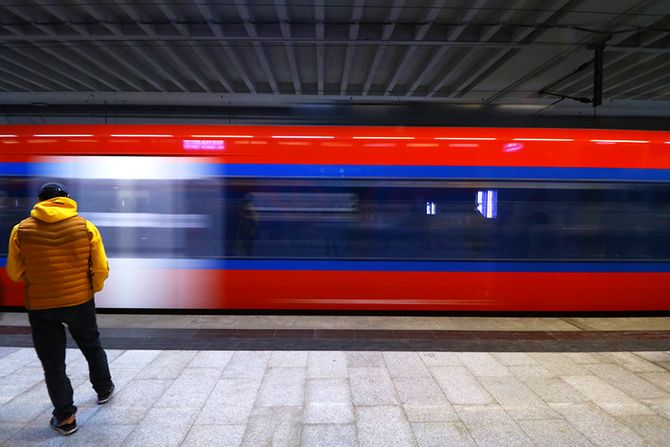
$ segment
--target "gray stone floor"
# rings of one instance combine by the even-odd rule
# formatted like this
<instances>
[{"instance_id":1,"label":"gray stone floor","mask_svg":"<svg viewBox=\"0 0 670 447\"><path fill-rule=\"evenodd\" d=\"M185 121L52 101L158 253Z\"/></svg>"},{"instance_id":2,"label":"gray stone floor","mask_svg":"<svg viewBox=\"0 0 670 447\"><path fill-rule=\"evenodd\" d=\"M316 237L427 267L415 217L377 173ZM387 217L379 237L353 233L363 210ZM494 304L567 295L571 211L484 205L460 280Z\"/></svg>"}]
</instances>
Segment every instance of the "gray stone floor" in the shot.
<instances>
[{"instance_id":1,"label":"gray stone floor","mask_svg":"<svg viewBox=\"0 0 670 447\"><path fill-rule=\"evenodd\" d=\"M88 380L86 362L77 350L68 350L68 370L75 392L80 431L69 437L62 437L47 427L51 410L38 361L32 349L0 347L0 445L7 446L346 446L666 446L670 445L670 351L639 352L525 353L412 352L108 350L108 356L117 390L109 404L98 406ZM654 319L650 321L620 320L620 326L634 331L637 326L665 328L668 319ZM127 316L101 315L101 326L135 321ZM170 326L192 317L150 317L146 320ZM20 324L24 314L1 314L0 324ZM601 320L577 322L598 329L612 326ZM504 319L481 319L480 326L501 326ZM511 319L506 327L531 329L523 321ZM571 322L554 318L548 325L568 326ZM414 319L402 317L405 325L419 324ZM313 317L312 324L333 317ZM280 324L281 317L272 317L272 325ZM447 324L466 324L454 318Z\"/></svg>"}]
</instances>

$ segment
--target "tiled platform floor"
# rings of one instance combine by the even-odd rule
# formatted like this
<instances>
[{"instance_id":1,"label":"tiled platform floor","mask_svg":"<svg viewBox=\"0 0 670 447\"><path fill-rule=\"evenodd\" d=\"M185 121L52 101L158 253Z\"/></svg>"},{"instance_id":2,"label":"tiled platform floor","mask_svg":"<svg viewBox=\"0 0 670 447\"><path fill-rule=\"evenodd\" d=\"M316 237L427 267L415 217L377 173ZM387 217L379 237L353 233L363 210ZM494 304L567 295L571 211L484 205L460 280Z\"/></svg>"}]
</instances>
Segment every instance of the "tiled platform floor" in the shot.
<instances>
[{"instance_id":1,"label":"tiled platform floor","mask_svg":"<svg viewBox=\"0 0 670 447\"><path fill-rule=\"evenodd\" d=\"M670 346L660 351L542 352L486 352L290 350L159 350L107 349L117 391L110 403L98 407L88 381L85 361L77 350L68 350L68 367L78 409L79 432L65 439L48 428L50 409L40 366L31 348L0 347L0 444L10 446L72 445L111 446L438 446L670 446ZM593 320L533 319L416 320L412 317L377 325L368 317L363 317L369 330L429 330L442 331L471 329L501 331L506 327L514 331L668 331L669 318ZM182 316L177 317L100 315L102 329L125 325L141 329L140 319L156 328L188 329L183 320L198 319L202 328L216 329L222 317ZM251 318L227 316L227 323L250 329L296 329L296 317ZM0 326L25 327L24 314L0 314ZM327 317L309 317L297 327L304 329L329 329ZM335 317L337 329L348 329L347 325L363 325L356 317Z\"/></svg>"}]
</instances>

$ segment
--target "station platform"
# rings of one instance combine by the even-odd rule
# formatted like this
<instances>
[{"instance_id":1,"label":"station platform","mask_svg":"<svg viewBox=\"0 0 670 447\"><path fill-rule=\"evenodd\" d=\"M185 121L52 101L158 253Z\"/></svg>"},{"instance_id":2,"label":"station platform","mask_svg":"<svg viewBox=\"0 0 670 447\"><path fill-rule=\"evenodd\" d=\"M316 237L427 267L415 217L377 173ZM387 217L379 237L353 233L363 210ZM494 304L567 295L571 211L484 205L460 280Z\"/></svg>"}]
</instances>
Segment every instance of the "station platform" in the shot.
<instances>
[{"instance_id":1,"label":"station platform","mask_svg":"<svg viewBox=\"0 0 670 447\"><path fill-rule=\"evenodd\" d=\"M157 315L99 314L99 324L117 391L109 402L98 406L89 383L86 362L73 344L67 352L68 371L75 393L79 431L66 438L49 429L50 406L39 362L34 352L25 312L0 312L0 445L61 446L599 446L670 446L670 317L600 318L405 316L224 315Z\"/></svg>"}]
</instances>

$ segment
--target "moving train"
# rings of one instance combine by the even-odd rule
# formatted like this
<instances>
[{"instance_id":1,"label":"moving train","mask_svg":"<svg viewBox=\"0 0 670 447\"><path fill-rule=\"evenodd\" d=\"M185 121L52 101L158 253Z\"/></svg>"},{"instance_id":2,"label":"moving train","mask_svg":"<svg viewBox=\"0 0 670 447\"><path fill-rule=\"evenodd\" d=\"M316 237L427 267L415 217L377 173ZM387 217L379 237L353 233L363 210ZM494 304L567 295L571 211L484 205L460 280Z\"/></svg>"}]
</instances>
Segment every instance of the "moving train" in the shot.
<instances>
[{"instance_id":1,"label":"moving train","mask_svg":"<svg viewBox=\"0 0 670 447\"><path fill-rule=\"evenodd\" d=\"M0 307L22 306L22 286L8 280L5 270L8 237L12 226L30 213L40 184L53 180L68 186L81 214L100 228L110 262L110 278L96 298L98 307L138 309L440 311L670 311L670 132L570 129L318 126L70 125L3 125L0 134Z\"/></svg>"}]
</instances>

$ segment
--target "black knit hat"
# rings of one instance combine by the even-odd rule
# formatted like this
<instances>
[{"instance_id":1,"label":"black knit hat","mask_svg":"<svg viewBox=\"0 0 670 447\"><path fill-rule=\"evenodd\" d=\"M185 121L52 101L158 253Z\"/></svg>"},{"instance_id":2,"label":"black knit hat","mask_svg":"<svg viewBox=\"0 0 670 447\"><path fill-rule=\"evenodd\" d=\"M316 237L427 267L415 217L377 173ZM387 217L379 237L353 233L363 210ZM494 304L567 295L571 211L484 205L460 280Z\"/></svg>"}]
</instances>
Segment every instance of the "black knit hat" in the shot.
<instances>
[{"instance_id":1,"label":"black knit hat","mask_svg":"<svg viewBox=\"0 0 670 447\"><path fill-rule=\"evenodd\" d=\"M38 195L39 200L42 201L50 199L56 197L69 197L69 193L67 189L64 185L57 183L51 182L43 185L40 189Z\"/></svg>"}]
</instances>

